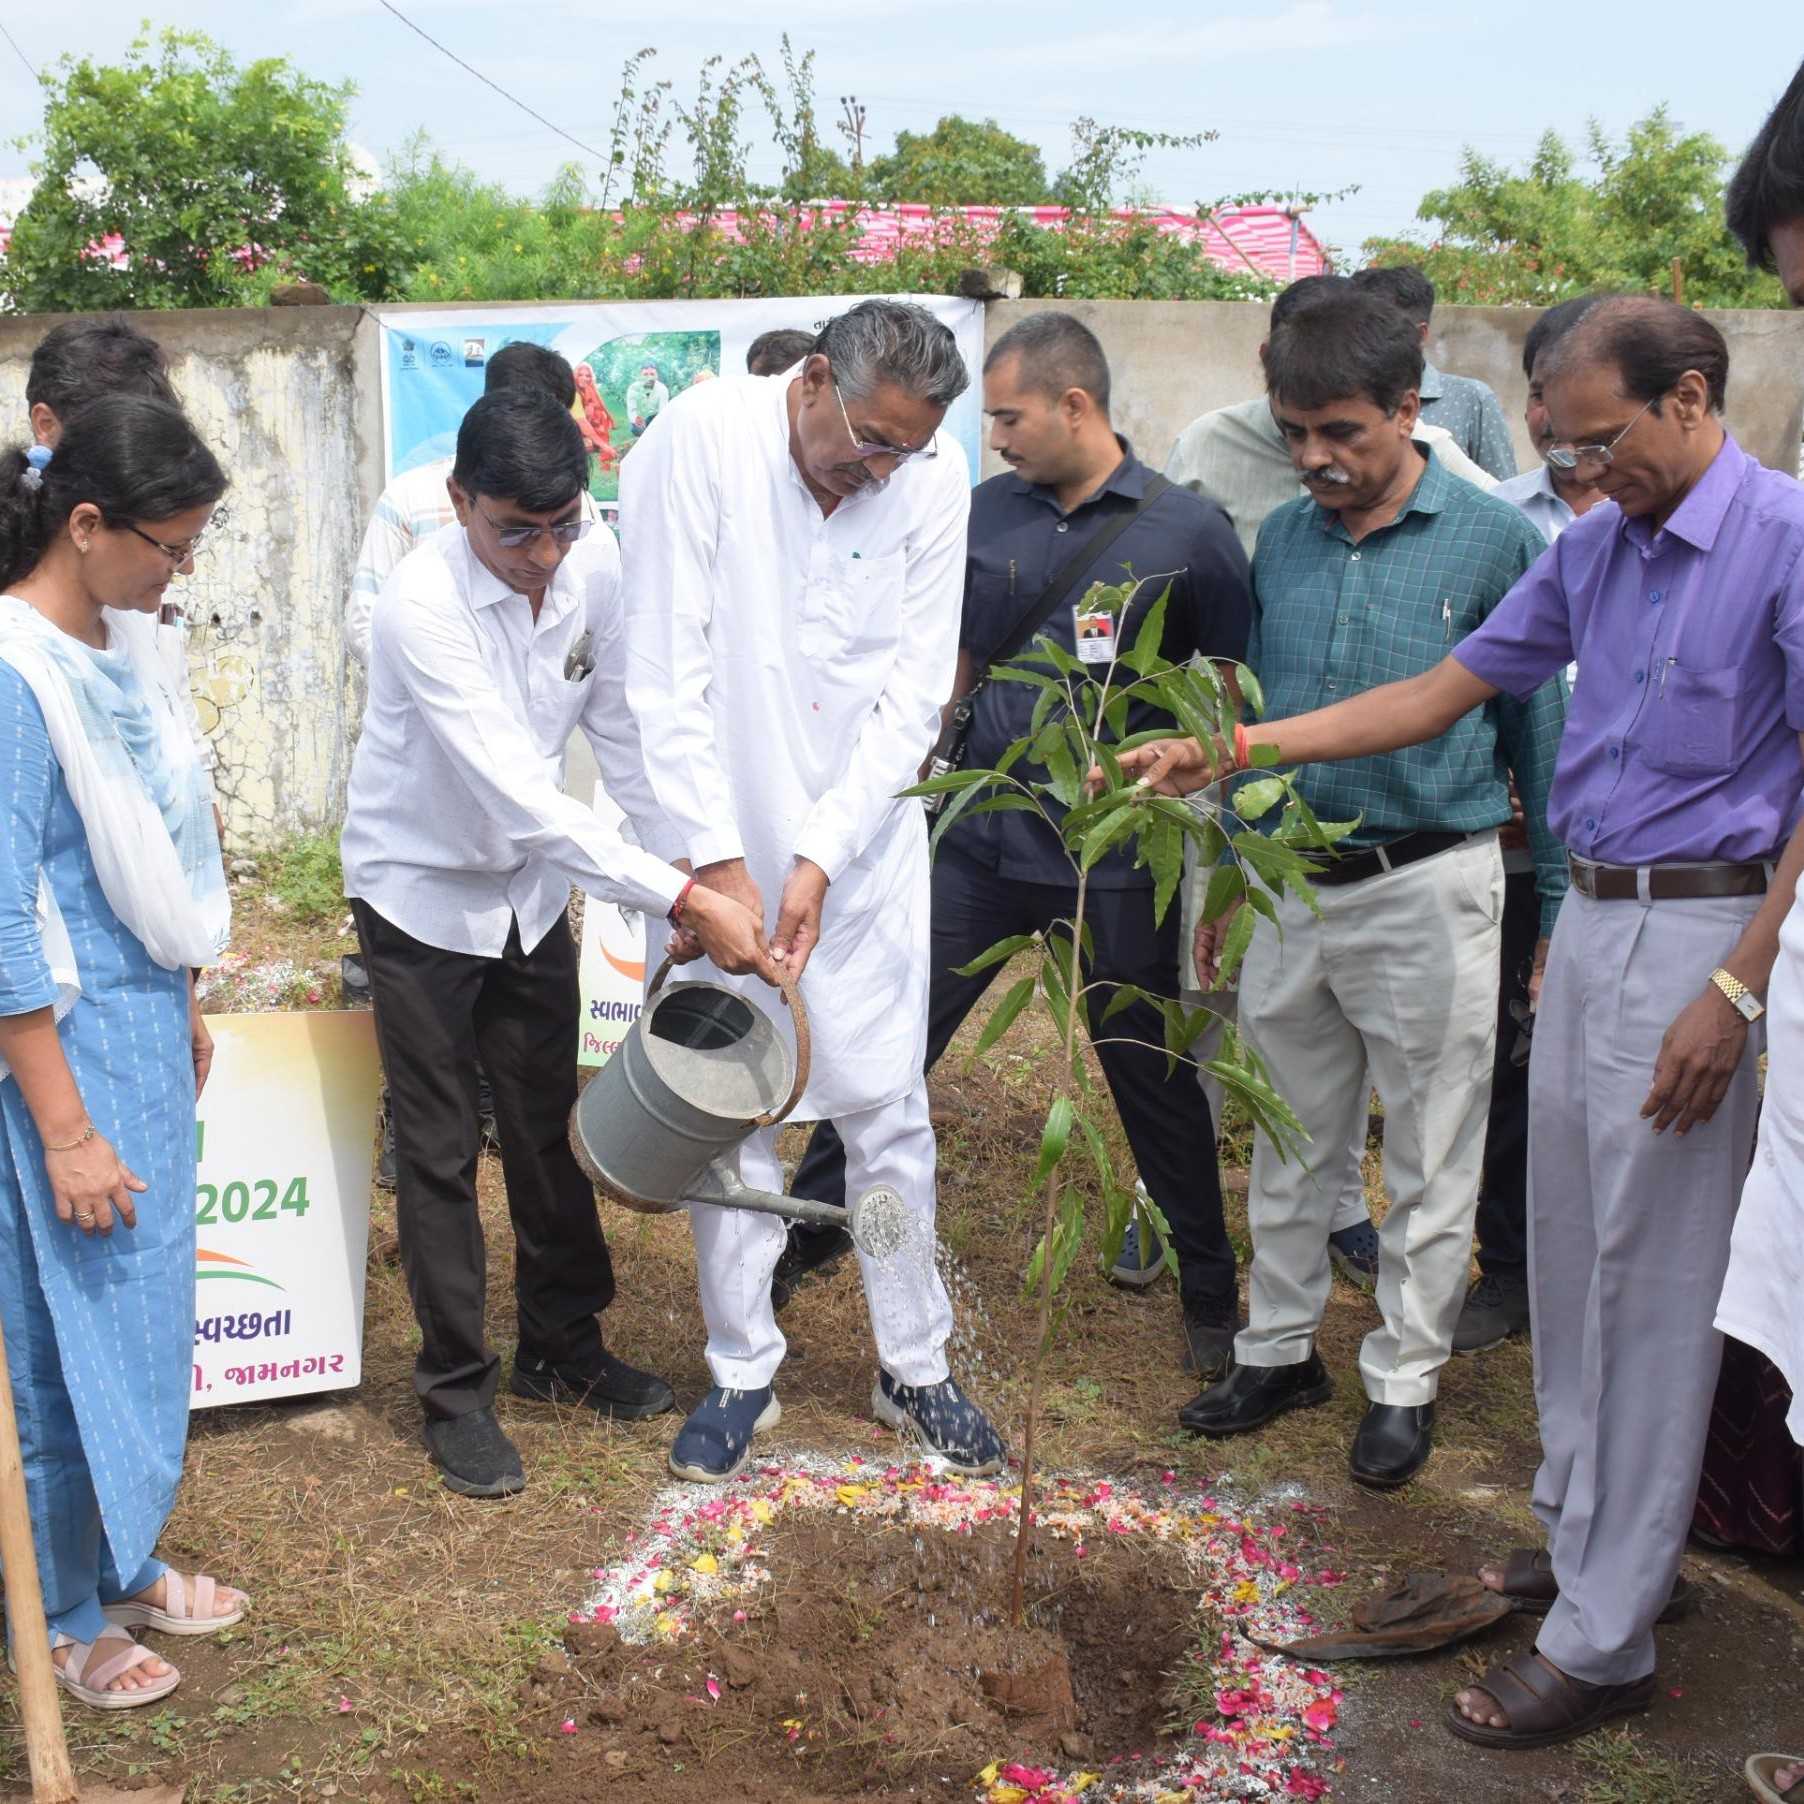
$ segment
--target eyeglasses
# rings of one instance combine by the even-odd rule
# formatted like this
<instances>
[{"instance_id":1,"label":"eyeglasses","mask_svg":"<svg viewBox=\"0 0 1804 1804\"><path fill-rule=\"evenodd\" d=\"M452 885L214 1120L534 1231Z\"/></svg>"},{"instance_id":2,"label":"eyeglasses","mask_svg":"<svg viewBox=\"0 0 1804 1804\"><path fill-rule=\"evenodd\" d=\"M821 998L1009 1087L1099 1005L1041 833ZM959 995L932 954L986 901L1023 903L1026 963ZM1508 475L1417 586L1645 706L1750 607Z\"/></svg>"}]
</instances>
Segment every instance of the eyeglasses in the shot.
<instances>
[{"instance_id":1,"label":"eyeglasses","mask_svg":"<svg viewBox=\"0 0 1804 1804\"><path fill-rule=\"evenodd\" d=\"M894 459L898 465L916 456L937 457L937 440L931 436L924 445L910 448L900 447L883 442L862 440L852 426L840 390L835 382L833 388L852 447L855 457L863 461L882 456Z\"/></svg>"},{"instance_id":2,"label":"eyeglasses","mask_svg":"<svg viewBox=\"0 0 1804 1804\"><path fill-rule=\"evenodd\" d=\"M225 507L215 509L206 528L185 542L172 544L159 540L130 522L125 522L125 528L161 553L177 567L198 556L216 540L214 536L230 521Z\"/></svg>"},{"instance_id":3,"label":"eyeglasses","mask_svg":"<svg viewBox=\"0 0 1804 1804\"><path fill-rule=\"evenodd\" d=\"M475 510L494 532L497 543L503 548L516 549L532 543L542 534L547 534L558 545L568 547L580 541L587 533L592 523L586 516L547 525L503 525L495 521L478 503Z\"/></svg>"},{"instance_id":4,"label":"eyeglasses","mask_svg":"<svg viewBox=\"0 0 1804 1804\"><path fill-rule=\"evenodd\" d=\"M1608 444L1550 446L1543 454L1545 462L1559 470L1570 471L1584 461L1607 467L1613 460L1615 449L1660 397L1656 396L1650 399Z\"/></svg>"}]
</instances>

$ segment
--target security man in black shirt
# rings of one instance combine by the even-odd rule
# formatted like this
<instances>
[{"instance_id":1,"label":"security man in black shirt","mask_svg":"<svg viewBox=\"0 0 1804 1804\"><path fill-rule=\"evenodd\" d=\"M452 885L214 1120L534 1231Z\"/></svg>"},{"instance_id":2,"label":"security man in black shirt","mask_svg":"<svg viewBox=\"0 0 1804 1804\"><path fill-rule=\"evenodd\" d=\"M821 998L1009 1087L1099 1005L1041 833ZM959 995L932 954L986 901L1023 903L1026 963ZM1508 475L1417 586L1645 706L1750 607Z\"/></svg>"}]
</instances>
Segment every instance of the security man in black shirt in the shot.
<instances>
[{"instance_id":1,"label":"security man in black shirt","mask_svg":"<svg viewBox=\"0 0 1804 1804\"><path fill-rule=\"evenodd\" d=\"M1081 657L1080 639L1118 624L1078 616L1091 584L1150 578L1120 629L1124 643L1170 581L1162 649L1167 660L1240 660L1245 652L1250 617L1248 563L1227 516L1218 506L1148 470L1110 425L1108 365L1095 335L1072 315L1046 310L1015 324L991 349L984 367L985 410L992 419L991 444L1012 469L979 485L972 498L958 692L964 695L992 662L1012 656L1040 633ZM1224 1227L1214 1125L1194 1071L1184 1065L1168 1078L1161 1017L1138 1002L1111 1018L1099 1056L1145 1187L1170 1223L1185 1311L1186 1362L1207 1379L1228 1370L1238 1319L1234 1255ZM1004 936L1045 929L1075 913L1076 875L1057 835L1035 812L1001 811L957 820L941 841L932 876L932 977L927 1059L932 1066L1000 968L965 978L955 970ZM1086 911L1096 949L1092 978L1175 997L1179 982L1179 910L1155 926L1152 875L1118 850L1092 867ZM1036 688L989 681L977 694L963 765L992 768L1012 741L1028 733ZM793 1194L837 1203L844 1201L844 1155L830 1124L821 1124L794 1179ZM837 1229L797 1230L777 1274L790 1280L837 1257L848 1243ZM1169 727L1168 718L1138 703L1125 730Z\"/></svg>"}]
</instances>

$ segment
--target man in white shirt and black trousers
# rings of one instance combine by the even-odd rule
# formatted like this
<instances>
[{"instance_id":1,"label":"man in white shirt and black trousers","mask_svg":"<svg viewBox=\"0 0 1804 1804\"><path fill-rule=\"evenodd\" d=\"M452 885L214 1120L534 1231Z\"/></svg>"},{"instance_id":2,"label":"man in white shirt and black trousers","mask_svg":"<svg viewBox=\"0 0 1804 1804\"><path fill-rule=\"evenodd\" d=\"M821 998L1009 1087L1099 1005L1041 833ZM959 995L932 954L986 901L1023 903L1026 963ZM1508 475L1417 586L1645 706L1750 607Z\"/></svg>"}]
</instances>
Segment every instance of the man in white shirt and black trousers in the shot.
<instances>
[{"instance_id":1,"label":"man in white shirt and black trousers","mask_svg":"<svg viewBox=\"0 0 1804 1804\"><path fill-rule=\"evenodd\" d=\"M500 1366L484 1338L485 1250L476 1201L478 1055L492 1084L508 1203L515 1231L519 1343L510 1387L515 1395L632 1420L671 1408L671 1387L607 1352L596 1319L613 1297L614 1281L592 1189L567 1146L567 1118L576 1098L577 958L565 914L573 883L600 905L620 905L680 923L724 970L772 974L761 925L741 906L624 839L561 790L564 745L579 727L593 746L607 789L628 813L642 812L643 763L622 692L618 551L608 529L583 517L587 456L574 418L541 390L490 392L463 419L450 488L460 516L407 556L389 577L374 613L367 711L352 770L342 849L346 883L372 990L396 1133L401 1258L423 1337L414 1380L426 1412L425 1441L449 1488L470 1496L506 1496L524 1487L523 1465L492 1410Z\"/></svg>"}]
</instances>

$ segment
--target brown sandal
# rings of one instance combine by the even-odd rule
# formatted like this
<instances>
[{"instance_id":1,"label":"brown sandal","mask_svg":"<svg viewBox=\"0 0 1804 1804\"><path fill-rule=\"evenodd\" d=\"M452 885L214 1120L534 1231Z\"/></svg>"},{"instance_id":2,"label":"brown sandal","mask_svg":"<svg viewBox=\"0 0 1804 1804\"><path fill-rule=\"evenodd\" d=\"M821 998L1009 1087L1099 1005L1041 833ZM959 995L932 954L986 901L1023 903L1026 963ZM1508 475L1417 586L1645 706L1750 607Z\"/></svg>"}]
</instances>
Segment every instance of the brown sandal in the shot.
<instances>
[{"instance_id":1,"label":"brown sandal","mask_svg":"<svg viewBox=\"0 0 1804 1804\"><path fill-rule=\"evenodd\" d=\"M1624 1684L1593 1685L1560 1673L1532 1651L1490 1669L1472 1689L1483 1692L1509 1720L1506 1729L1473 1722L1460 1712L1457 1699L1448 1704L1448 1726L1458 1737L1480 1746L1501 1749L1534 1749L1574 1740L1618 1717L1643 1712L1651 1705L1654 1689L1654 1675Z\"/></svg>"},{"instance_id":2,"label":"brown sandal","mask_svg":"<svg viewBox=\"0 0 1804 1804\"><path fill-rule=\"evenodd\" d=\"M1498 1593L1524 1614L1546 1615L1558 1600L1559 1590L1547 1549L1524 1548L1513 1549L1503 1563L1503 1582ZM1669 1601L1656 1619L1657 1624L1666 1625L1679 1621L1696 1609L1701 1594L1692 1582L1680 1576L1675 1581Z\"/></svg>"}]
</instances>

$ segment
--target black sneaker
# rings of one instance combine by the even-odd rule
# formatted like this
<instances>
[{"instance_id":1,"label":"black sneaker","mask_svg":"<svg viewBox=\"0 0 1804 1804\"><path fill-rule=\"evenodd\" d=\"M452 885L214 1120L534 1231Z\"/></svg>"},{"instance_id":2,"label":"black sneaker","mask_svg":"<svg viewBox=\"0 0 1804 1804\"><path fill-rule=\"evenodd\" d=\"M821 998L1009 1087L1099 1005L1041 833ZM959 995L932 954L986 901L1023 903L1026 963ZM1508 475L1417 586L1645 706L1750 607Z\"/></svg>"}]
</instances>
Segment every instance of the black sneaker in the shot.
<instances>
[{"instance_id":1,"label":"black sneaker","mask_svg":"<svg viewBox=\"0 0 1804 1804\"><path fill-rule=\"evenodd\" d=\"M508 1386L514 1396L537 1402L587 1407L603 1418L619 1420L639 1420L664 1413L674 1408L675 1398L670 1385L660 1377L638 1370L602 1349L593 1368L556 1365L517 1350Z\"/></svg>"},{"instance_id":2,"label":"black sneaker","mask_svg":"<svg viewBox=\"0 0 1804 1804\"><path fill-rule=\"evenodd\" d=\"M517 1448L500 1428L493 1409L488 1406L452 1419L428 1418L424 1431L424 1441L448 1488L461 1495L482 1498L507 1497L518 1493L526 1487L523 1466Z\"/></svg>"},{"instance_id":3,"label":"black sneaker","mask_svg":"<svg viewBox=\"0 0 1804 1804\"><path fill-rule=\"evenodd\" d=\"M691 1412L672 1444L668 1458L674 1475L700 1483L720 1483L736 1475L750 1460L754 1435L777 1425L783 1412L771 1385L752 1390L714 1386Z\"/></svg>"},{"instance_id":4,"label":"black sneaker","mask_svg":"<svg viewBox=\"0 0 1804 1804\"><path fill-rule=\"evenodd\" d=\"M1485 1274L1470 1287L1454 1332L1451 1350L1457 1354L1472 1354L1497 1346L1513 1336L1530 1330L1530 1306L1526 1279Z\"/></svg>"},{"instance_id":5,"label":"black sneaker","mask_svg":"<svg viewBox=\"0 0 1804 1804\"><path fill-rule=\"evenodd\" d=\"M1245 1323L1240 1311L1237 1294L1231 1293L1220 1300L1186 1299L1184 1306L1184 1352L1181 1364L1183 1372L1196 1375L1206 1386L1224 1377L1234 1368L1234 1342L1236 1334Z\"/></svg>"},{"instance_id":6,"label":"black sneaker","mask_svg":"<svg viewBox=\"0 0 1804 1804\"><path fill-rule=\"evenodd\" d=\"M1144 1218L1136 1211L1127 1227L1119 1255L1107 1274L1109 1282L1119 1288L1142 1291L1156 1283L1165 1271L1166 1247L1162 1238L1150 1220ZM1137 1186L1144 1195L1144 1186Z\"/></svg>"},{"instance_id":7,"label":"black sneaker","mask_svg":"<svg viewBox=\"0 0 1804 1804\"><path fill-rule=\"evenodd\" d=\"M785 1246L774 1270L772 1284L772 1310L781 1311L804 1282L811 1277L828 1273L853 1249L854 1243L849 1231L831 1226L795 1223L789 1227Z\"/></svg>"}]
</instances>

